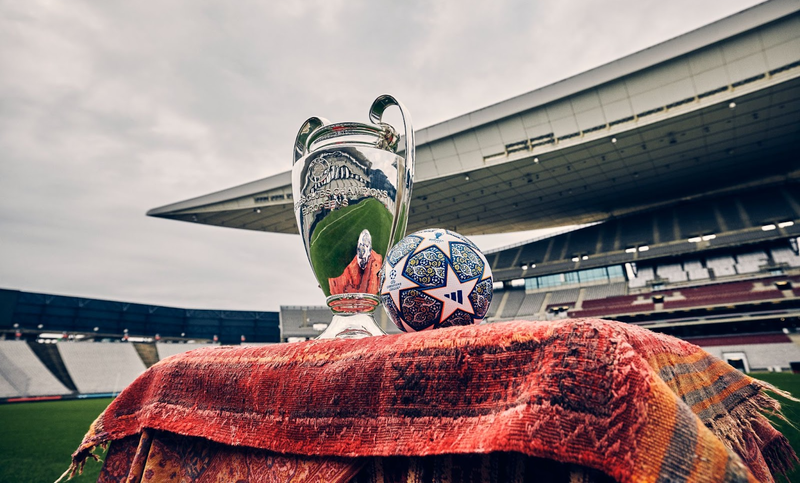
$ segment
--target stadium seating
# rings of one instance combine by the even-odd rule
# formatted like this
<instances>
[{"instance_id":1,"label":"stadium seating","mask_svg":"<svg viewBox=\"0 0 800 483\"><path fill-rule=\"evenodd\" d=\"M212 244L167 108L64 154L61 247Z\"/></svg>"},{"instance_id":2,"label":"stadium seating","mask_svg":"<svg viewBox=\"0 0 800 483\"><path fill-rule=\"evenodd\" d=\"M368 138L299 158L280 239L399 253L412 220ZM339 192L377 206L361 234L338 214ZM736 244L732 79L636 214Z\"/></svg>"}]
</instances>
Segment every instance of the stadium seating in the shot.
<instances>
[{"instance_id":1,"label":"stadium seating","mask_svg":"<svg viewBox=\"0 0 800 483\"><path fill-rule=\"evenodd\" d=\"M203 343L162 343L160 342L155 345L159 356L159 360L162 360L174 355L205 347L213 347L209 344Z\"/></svg>"},{"instance_id":2,"label":"stadium seating","mask_svg":"<svg viewBox=\"0 0 800 483\"><path fill-rule=\"evenodd\" d=\"M132 344L119 343L63 342L58 344L59 352L68 371L79 392L85 394L118 392L129 384L145 370L145 366Z\"/></svg>"},{"instance_id":3,"label":"stadium seating","mask_svg":"<svg viewBox=\"0 0 800 483\"><path fill-rule=\"evenodd\" d=\"M751 344L742 343L720 346L706 346L700 343L701 347L709 353L723 360L725 353L732 353L743 352L747 358L750 371L763 371L774 367L789 368L785 361L795 361L800 360L800 346L791 342L785 343Z\"/></svg>"},{"instance_id":4,"label":"stadium seating","mask_svg":"<svg viewBox=\"0 0 800 483\"><path fill-rule=\"evenodd\" d=\"M791 267L800 267L800 256L794 252L791 248L785 247L787 248L774 248L771 250L772 258L776 264L785 264Z\"/></svg>"},{"instance_id":5,"label":"stadium seating","mask_svg":"<svg viewBox=\"0 0 800 483\"><path fill-rule=\"evenodd\" d=\"M20 392L4 377L0 377L0 397L4 398L9 397L17 397L21 396Z\"/></svg>"},{"instance_id":6,"label":"stadium seating","mask_svg":"<svg viewBox=\"0 0 800 483\"><path fill-rule=\"evenodd\" d=\"M570 288L572 289L567 289L555 291L552 292L548 305L559 305L574 304L577 300L579 295L580 289L578 288Z\"/></svg>"},{"instance_id":7,"label":"stadium seating","mask_svg":"<svg viewBox=\"0 0 800 483\"><path fill-rule=\"evenodd\" d=\"M627 291L625 282L615 282L613 283L605 284L587 287L584 292L583 301L594 300L625 295Z\"/></svg>"},{"instance_id":8,"label":"stadium seating","mask_svg":"<svg viewBox=\"0 0 800 483\"><path fill-rule=\"evenodd\" d=\"M766 286L760 290L756 290L753 281L744 281L710 285L698 287L684 288L679 291L683 298L678 300L665 300L664 309L670 309L734 304L747 302L751 302L783 298L783 294L773 286ZM770 283L775 279L766 279Z\"/></svg>"},{"instance_id":9,"label":"stadium seating","mask_svg":"<svg viewBox=\"0 0 800 483\"><path fill-rule=\"evenodd\" d=\"M546 293L531 293L526 295L517 313L518 316L531 316L540 312L542 305L546 296Z\"/></svg>"},{"instance_id":10,"label":"stadium seating","mask_svg":"<svg viewBox=\"0 0 800 483\"><path fill-rule=\"evenodd\" d=\"M696 250L705 248L705 242L712 241L710 247L750 244L774 239L774 235L759 228L765 224L773 224L785 220L794 220L797 216L793 207L800 202L796 189L782 187L754 190L746 193L694 201L612 219L605 222L502 250L492 256L492 270L517 268L524 263L538 263L547 264L548 273L556 273L561 270L560 262L569 262L576 253L602 257L604 264L609 265L633 261L631 253L620 253L621 250L648 245L648 250L645 256L649 259L674 256L683 257ZM737 262L731 259L729 263L720 263L717 267L707 266L717 277L735 275ZM704 247L688 240L697 237L714 235L704 242ZM693 279L701 279L704 272L698 271ZM746 262L742 270L755 270ZM796 266L800 266L800 258L793 258ZM689 273L690 269L684 266L684 271ZM742 210L749 216L744 218ZM795 230L797 226L786 230ZM692 280L691 274L686 278Z\"/></svg>"},{"instance_id":11,"label":"stadium seating","mask_svg":"<svg viewBox=\"0 0 800 483\"><path fill-rule=\"evenodd\" d=\"M640 267L635 277L629 280L629 288L642 288L646 286L648 282L652 281L655 277L654 272L652 267Z\"/></svg>"},{"instance_id":12,"label":"stadium seating","mask_svg":"<svg viewBox=\"0 0 800 483\"><path fill-rule=\"evenodd\" d=\"M0 397L20 397L70 394L70 392L44 365L37 357L25 341L0 341Z\"/></svg>"},{"instance_id":13,"label":"stadium seating","mask_svg":"<svg viewBox=\"0 0 800 483\"><path fill-rule=\"evenodd\" d=\"M754 273L758 273L761 269L762 265L766 265L769 261L769 258L766 253L762 251L740 254L736 256L737 262L735 266L737 273L741 274Z\"/></svg>"},{"instance_id":14,"label":"stadium seating","mask_svg":"<svg viewBox=\"0 0 800 483\"><path fill-rule=\"evenodd\" d=\"M730 256L719 256L717 257L711 257L707 259L706 266L711 269L716 277L729 276L736 275L735 264L735 260Z\"/></svg>"},{"instance_id":15,"label":"stadium seating","mask_svg":"<svg viewBox=\"0 0 800 483\"><path fill-rule=\"evenodd\" d=\"M648 296L644 295L626 295L602 299L584 300L581 310L573 310L569 311L570 317L590 317L605 316L629 314L650 311L654 310L654 304Z\"/></svg>"},{"instance_id":16,"label":"stadium seating","mask_svg":"<svg viewBox=\"0 0 800 483\"><path fill-rule=\"evenodd\" d=\"M506 300L500 316L502 318L511 318L516 317L518 313L526 294L524 290L508 290Z\"/></svg>"},{"instance_id":17,"label":"stadium seating","mask_svg":"<svg viewBox=\"0 0 800 483\"><path fill-rule=\"evenodd\" d=\"M676 263L672 264L659 265L656 270L658 278L674 283L679 282L683 282L689 280L680 263Z\"/></svg>"},{"instance_id":18,"label":"stadium seating","mask_svg":"<svg viewBox=\"0 0 800 483\"><path fill-rule=\"evenodd\" d=\"M700 268L698 269L694 269L686 271L689 281L705 280L710 277L708 269L704 268Z\"/></svg>"}]
</instances>

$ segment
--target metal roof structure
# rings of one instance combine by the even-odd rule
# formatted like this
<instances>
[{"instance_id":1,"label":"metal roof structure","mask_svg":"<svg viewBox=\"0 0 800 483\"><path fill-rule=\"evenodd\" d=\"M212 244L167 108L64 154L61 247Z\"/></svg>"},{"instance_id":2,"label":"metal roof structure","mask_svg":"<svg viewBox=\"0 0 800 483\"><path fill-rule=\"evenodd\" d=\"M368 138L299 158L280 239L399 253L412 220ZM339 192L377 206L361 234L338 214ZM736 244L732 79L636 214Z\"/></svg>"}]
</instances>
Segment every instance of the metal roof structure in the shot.
<instances>
[{"instance_id":1,"label":"metal roof structure","mask_svg":"<svg viewBox=\"0 0 800 483\"><path fill-rule=\"evenodd\" d=\"M408 231L439 225L467 235L498 233L603 221L663 207L712 192L732 192L799 180L800 174L797 151L800 146L800 4L791 0L769 1L665 42L565 80L415 132L418 158ZM284 233L296 233L289 172L148 211L148 215L219 226Z\"/></svg>"}]
</instances>

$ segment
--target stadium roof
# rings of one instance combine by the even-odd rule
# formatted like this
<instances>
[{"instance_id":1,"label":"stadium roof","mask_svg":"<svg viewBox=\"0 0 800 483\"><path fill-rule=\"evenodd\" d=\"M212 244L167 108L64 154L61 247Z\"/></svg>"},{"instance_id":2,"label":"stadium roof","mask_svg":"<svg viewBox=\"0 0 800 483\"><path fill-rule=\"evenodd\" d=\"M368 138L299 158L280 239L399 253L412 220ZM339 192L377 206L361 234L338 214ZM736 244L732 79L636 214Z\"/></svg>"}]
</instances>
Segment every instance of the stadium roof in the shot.
<instances>
[{"instance_id":1,"label":"stadium roof","mask_svg":"<svg viewBox=\"0 0 800 483\"><path fill-rule=\"evenodd\" d=\"M783 243L778 240L800 236L800 182L774 184L724 193L712 193L697 199L683 200L672 205L586 227L538 240L487 252L495 281L501 281L616 265L628 262L641 262L668 257L696 258L704 256L706 252L727 250L746 245Z\"/></svg>"},{"instance_id":2,"label":"stadium roof","mask_svg":"<svg viewBox=\"0 0 800 483\"><path fill-rule=\"evenodd\" d=\"M658 45L546 87L417 131L417 164L409 231L437 225L467 234L497 233L601 221L672 204L711 191L735 189L799 179L796 157L800 143L800 4L791 0L778 0L764 3ZM296 234L291 195L290 172L148 211L148 215L221 226Z\"/></svg>"}]
</instances>

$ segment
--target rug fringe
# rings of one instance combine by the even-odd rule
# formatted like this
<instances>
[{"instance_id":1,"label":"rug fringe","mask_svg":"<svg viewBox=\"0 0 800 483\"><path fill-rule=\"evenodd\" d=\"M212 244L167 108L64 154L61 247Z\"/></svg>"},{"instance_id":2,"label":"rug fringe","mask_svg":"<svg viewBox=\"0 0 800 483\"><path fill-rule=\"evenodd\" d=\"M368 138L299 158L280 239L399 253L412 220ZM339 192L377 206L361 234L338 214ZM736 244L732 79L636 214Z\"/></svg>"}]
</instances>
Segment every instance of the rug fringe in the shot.
<instances>
[{"instance_id":1,"label":"rug fringe","mask_svg":"<svg viewBox=\"0 0 800 483\"><path fill-rule=\"evenodd\" d=\"M708 426L732 449L744 457L747 453L747 445L746 436L753 438L760 448L765 462L773 476L779 473L785 475L800 460L786 438L778 431L776 436L768 441L764 441L758 427L765 425L774 428L768 417L774 417L797 429L792 422L785 417L779 401L766 392L770 392L795 402L800 401L788 392L780 389L769 383L751 378L751 384L757 388L757 392L731 411L728 415L709 422Z\"/></svg>"},{"instance_id":2,"label":"rug fringe","mask_svg":"<svg viewBox=\"0 0 800 483\"><path fill-rule=\"evenodd\" d=\"M63 481L67 481L82 474L85 465L88 458L91 458L100 463L103 462L100 456L92 452L98 447L94 446L86 449L74 455L73 454L72 462L69 467L54 483L59 483ZM66 476L67 480L63 480Z\"/></svg>"},{"instance_id":3,"label":"rug fringe","mask_svg":"<svg viewBox=\"0 0 800 483\"><path fill-rule=\"evenodd\" d=\"M786 478L787 473L792 470L793 466L800 461L797 456L788 440L785 436L781 435L769 442L762 450L762 454L766 463L770 468L773 474L779 473Z\"/></svg>"}]
</instances>

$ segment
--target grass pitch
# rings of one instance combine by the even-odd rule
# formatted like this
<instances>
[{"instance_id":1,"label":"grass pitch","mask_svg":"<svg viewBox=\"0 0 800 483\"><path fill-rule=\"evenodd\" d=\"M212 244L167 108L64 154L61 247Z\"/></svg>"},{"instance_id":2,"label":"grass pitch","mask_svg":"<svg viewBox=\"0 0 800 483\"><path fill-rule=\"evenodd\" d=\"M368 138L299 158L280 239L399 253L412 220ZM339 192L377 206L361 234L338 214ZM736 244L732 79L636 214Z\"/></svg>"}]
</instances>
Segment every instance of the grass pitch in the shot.
<instances>
[{"instance_id":1,"label":"grass pitch","mask_svg":"<svg viewBox=\"0 0 800 483\"><path fill-rule=\"evenodd\" d=\"M53 482L69 467L71 454L78 446L92 421L110 404L111 399L82 400L24 403L0 405L0 482ZM800 396L800 376L788 373L760 373L751 375L790 392L796 396ZM790 441L796 452L800 453L800 429L774 418L776 425ZM800 428L800 403L778 397L782 402L785 417ZM86 464L83 476L70 481L79 482L96 481L101 467L99 463L89 460ZM800 469L795 469L786 481L800 481Z\"/></svg>"},{"instance_id":2,"label":"grass pitch","mask_svg":"<svg viewBox=\"0 0 800 483\"><path fill-rule=\"evenodd\" d=\"M781 403L783 414L790 423L786 422L774 417L770 418L777 429L783 433L788 439L797 454L800 455L800 403L789 400L773 394ZM750 376L767 382L774 385L778 388L789 392L796 398L800 399L800 374L784 373L749 373ZM793 482L800 482L800 464L788 475L788 480L784 479L784 481ZM781 477L776 475L776 481L781 481Z\"/></svg>"},{"instance_id":3,"label":"grass pitch","mask_svg":"<svg viewBox=\"0 0 800 483\"><path fill-rule=\"evenodd\" d=\"M78 400L22 403L0 405L0 482L55 482L71 464L71 455L81 442L91 423L111 402L111 398ZM101 468L100 464L92 460L87 462L83 475L70 481L77 482L93 482L97 480Z\"/></svg>"}]
</instances>

